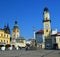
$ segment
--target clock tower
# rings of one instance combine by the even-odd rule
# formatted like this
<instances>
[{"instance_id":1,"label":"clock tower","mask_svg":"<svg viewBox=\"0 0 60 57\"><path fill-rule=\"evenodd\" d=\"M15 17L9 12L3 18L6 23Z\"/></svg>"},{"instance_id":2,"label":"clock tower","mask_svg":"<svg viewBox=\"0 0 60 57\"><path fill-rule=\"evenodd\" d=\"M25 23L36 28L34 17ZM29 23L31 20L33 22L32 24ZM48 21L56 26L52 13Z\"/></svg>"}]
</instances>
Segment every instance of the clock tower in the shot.
<instances>
[{"instance_id":1,"label":"clock tower","mask_svg":"<svg viewBox=\"0 0 60 57\"><path fill-rule=\"evenodd\" d=\"M43 18L44 30L44 36L47 37L50 35L51 29L50 22L51 24L50 15L48 8L44 8L44 13L43 14L44 18Z\"/></svg>"},{"instance_id":2,"label":"clock tower","mask_svg":"<svg viewBox=\"0 0 60 57\"><path fill-rule=\"evenodd\" d=\"M48 8L44 8L43 17L44 15L43 21L44 27L44 31L45 43L45 48L51 49L52 47L52 43L51 34L50 36L51 32L51 29L50 22L51 24L50 15Z\"/></svg>"}]
</instances>

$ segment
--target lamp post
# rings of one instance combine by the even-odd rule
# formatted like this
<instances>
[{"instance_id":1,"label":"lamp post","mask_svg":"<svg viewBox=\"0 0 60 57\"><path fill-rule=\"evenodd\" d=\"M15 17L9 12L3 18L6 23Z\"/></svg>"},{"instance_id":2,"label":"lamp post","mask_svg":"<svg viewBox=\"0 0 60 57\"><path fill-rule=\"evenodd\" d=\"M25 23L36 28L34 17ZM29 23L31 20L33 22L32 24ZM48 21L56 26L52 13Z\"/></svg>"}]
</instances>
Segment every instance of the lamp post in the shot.
<instances>
[{"instance_id":1,"label":"lamp post","mask_svg":"<svg viewBox=\"0 0 60 57\"><path fill-rule=\"evenodd\" d=\"M34 45L36 48L36 34L35 36L36 29L37 28L33 27L34 37L34 41L33 39Z\"/></svg>"}]
</instances>

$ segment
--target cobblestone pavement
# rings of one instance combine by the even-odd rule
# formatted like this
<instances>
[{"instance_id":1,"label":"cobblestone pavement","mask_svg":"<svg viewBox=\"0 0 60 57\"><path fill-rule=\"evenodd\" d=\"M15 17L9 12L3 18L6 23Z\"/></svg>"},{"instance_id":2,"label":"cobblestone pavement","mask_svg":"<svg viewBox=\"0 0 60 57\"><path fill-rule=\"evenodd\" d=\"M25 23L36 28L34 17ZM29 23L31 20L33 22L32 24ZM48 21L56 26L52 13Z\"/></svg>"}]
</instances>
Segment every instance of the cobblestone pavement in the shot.
<instances>
[{"instance_id":1,"label":"cobblestone pavement","mask_svg":"<svg viewBox=\"0 0 60 57\"><path fill-rule=\"evenodd\" d=\"M60 57L60 50L27 50L29 51L23 50L17 50L19 51L15 50L9 51L10 50L6 51L8 50L4 51L0 51L0 57Z\"/></svg>"}]
</instances>

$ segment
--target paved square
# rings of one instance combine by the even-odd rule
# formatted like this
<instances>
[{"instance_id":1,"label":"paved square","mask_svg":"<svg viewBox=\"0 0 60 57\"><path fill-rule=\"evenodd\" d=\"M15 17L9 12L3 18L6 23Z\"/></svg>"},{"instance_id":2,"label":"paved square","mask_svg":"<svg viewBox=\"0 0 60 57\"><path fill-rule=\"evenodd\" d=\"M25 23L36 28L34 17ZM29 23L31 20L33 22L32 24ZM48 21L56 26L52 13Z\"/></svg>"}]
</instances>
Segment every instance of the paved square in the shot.
<instances>
[{"instance_id":1,"label":"paved square","mask_svg":"<svg viewBox=\"0 0 60 57\"><path fill-rule=\"evenodd\" d=\"M28 50L30 51L22 50L17 50L19 51L15 50L9 51L10 50L6 51L8 50L4 51L0 51L0 57L60 57L60 50Z\"/></svg>"}]
</instances>

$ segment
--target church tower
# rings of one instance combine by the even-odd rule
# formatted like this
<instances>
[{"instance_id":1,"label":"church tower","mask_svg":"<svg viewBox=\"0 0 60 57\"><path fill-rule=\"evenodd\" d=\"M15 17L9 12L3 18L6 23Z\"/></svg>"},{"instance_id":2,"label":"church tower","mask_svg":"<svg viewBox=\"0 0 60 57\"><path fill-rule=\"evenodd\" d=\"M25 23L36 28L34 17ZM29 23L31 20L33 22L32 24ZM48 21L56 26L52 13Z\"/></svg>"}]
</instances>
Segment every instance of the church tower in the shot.
<instances>
[{"instance_id":1,"label":"church tower","mask_svg":"<svg viewBox=\"0 0 60 57\"><path fill-rule=\"evenodd\" d=\"M44 18L43 18L44 30L44 36L47 37L50 35L51 29L50 22L51 24L50 15L48 8L44 8L44 13L43 14Z\"/></svg>"},{"instance_id":2,"label":"church tower","mask_svg":"<svg viewBox=\"0 0 60 57\"><path fill-rule=\"evenodd\" d=\"M18 26L17 22L16 20L13 28L12 31L12 45L15 45L16 41L16 39L20 37L20 30Z\"/></svg>"},{"instance_id":3,"label":"church tower","mask_svg":"<svg viewBox=\"0 0 60 57\"><path fill-rule=\"evenodd\" d=\"M20 31L16 20L15 23L15 24L12 30L12 38L17 39L20 35Z\"/></svg>"},{"instance_id":4,"label":"church tower","mask_svg":"<svg viewBox=\"0 0 60 57\"><path fill-rule=\"evenodd\" d=\"M50 15L48 8L46 8L48 7L44 8L43 17L44 15L43 21L44 27L44 31L45 43L45 48L51 49L52 48L52 44L51 33L51 29L50 22L51 24Z\"/></svg>"}]
</instances>

